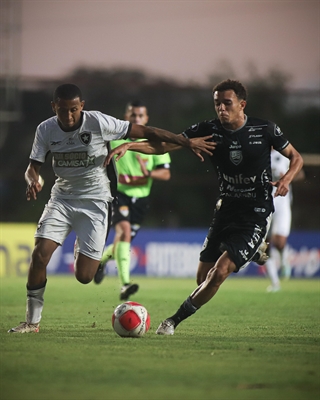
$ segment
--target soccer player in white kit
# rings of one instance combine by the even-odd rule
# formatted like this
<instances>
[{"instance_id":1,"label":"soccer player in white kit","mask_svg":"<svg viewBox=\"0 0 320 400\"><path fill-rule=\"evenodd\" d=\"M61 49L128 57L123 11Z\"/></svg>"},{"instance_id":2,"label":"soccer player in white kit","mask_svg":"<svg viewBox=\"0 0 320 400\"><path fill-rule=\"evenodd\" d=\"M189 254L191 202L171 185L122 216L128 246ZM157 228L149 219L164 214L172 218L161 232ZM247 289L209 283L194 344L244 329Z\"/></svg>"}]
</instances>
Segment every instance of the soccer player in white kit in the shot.
<instances>
[{"instance_id":1,"label":"soccer player in white kit","mask_svg":"<svg viewBox=\"0 0 320 400\"><path fill-rule=\"evenodd\" d=\"M292 196L292 188L290 187L288 195L284 197L274 197L274 202L275 212L273 213L271 227L269 232L270 236L270 257L266 262L267 271L271 281L271 285L267 289L268 292L278 292L281 288L279 276L279 269L281 275L285 278L289 279L291 275L291 267L288 258L288 252L287 239L290 233L292 214L291 210ZM271 163L272 177L273 181L277 181L288 171L290 162L286 157L282 156L279 152L272 150L271 153ZM295 179L296 180L301 179L304 174L301 170L299 174ZM272 192L275 193L275 187Z\"/></svg>"},{"instance_id":2,"label":"soccer player in white kit","mask_svg":"<svg viewBox=\"0 0 320 400\"><path fill-rule=\"evenodd\" d=\"M83 111L84 103L80 89L74 84L63 84L55 90L51 104L55 116L42 122L37 128L28 166L25 175L27 186L26 192L27 200L36 200L37 194L42 188L39 178L40 169L48 153L52 153L53 169L57 178L51 192L51 197L42 214L35 235L35 244L28 273L26 321L8 331L21 333L38 332L43 306L47 279L46 268L54 251L61 245L72 229L77 235L75 250L75 278L85 285L92 280L98 268L104 247L108 229L108 224L111 214L112 189L116 189L116 173L113 166L104 167L104 161L108 153L108 141L129 138L145 138L152 141L176 143L191 149L202 159L201 151L211 154L212 144L204 140L196 142L175 134L157 128L147 127L120 120L97 111Z\"/></svg>"}]
</instances>

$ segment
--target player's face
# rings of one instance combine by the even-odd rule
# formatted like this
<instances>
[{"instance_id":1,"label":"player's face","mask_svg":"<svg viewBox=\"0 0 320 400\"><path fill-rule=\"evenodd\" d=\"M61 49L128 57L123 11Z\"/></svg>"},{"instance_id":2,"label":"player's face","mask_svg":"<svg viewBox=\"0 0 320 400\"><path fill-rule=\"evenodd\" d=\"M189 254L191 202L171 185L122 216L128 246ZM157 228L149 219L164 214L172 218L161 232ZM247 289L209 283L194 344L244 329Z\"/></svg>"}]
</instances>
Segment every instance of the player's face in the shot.
<instances>
[{"instance_id":1,"label":"player's face","mask_svg":"<svg viewBox=\"0 0 320 400\"><path fill-rule=\"evenodd\" d=\"M214 101L215 110L220 121L222 125L230 129L235 129L239 127L243 124L244 110L246 103L245 99L240 101L233 90L227 90L222 92L215 91L213 95Z\"/></svg>"},{"instance_id":2,"label":"player's face","mask_svg":"<svg viewBox=\"0 0 320 400\"><path fill-rule=\"evenodd\" d=\"M60 127L65 131L72 131L78 129L81 123L81 112L84 106L84 101L81 101L77 96L77 98L70 100L63 99L59 99L55 102L51 103L53 110L57 116Z\"/></svg>"},{"instance_id":3,"label":"player's face","mask_svg":"<svg viewBox=\"0 0 320 400\"><path fill-rule=\"evenodd\" d=\"M125 120L129 121L130 123L134 123L140 125L146 125L148 121L149 117L148 116L146 107L129 107L125 115Z\"/></svg>"}]
</instances>

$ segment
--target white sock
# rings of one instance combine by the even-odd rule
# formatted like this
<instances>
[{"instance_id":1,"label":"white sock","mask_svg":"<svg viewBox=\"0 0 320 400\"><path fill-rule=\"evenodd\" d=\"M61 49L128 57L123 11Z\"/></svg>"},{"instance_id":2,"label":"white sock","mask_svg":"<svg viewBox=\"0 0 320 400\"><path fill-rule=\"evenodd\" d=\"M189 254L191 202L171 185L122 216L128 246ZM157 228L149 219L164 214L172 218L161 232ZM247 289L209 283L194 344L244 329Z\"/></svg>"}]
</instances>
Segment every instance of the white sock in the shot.
<instances>
[{"instance_id":1,"label":"white sock","mask_svg":"<svg viewBox=\"0 0 320 400\"><path fill-rule=\"evenodd\" d=\"M283 250L279 252L280 254L280 266L288 267L289 265L288 258L289 250L287 244L283 249Z\"/></svg>"},{"instance_id":2,"label":"white sock","mask_svg":"<svg viewBox=\"0 0 320 400\"><path fill-rule=\"evenodd\" d=\"M33 290L27 289L27 299L26 318L26 322L29 324L36 324L40 322L44 301L44 297L43 299L45 288L47 286L41 287L43 288Z\"/></svg>"},{"instance_id":3,"label":"white sock","mask_svg":"<svg viewBox=\"0 0 320 400\"><path fill-rule=\"evenodd\" d=\"M276 287L280 287L280 281L278 275L278 271L276 263L274 259L270 257L266 262L266 266L268 274L271 280L272 286Z\"/></svg>"}]
</instances>

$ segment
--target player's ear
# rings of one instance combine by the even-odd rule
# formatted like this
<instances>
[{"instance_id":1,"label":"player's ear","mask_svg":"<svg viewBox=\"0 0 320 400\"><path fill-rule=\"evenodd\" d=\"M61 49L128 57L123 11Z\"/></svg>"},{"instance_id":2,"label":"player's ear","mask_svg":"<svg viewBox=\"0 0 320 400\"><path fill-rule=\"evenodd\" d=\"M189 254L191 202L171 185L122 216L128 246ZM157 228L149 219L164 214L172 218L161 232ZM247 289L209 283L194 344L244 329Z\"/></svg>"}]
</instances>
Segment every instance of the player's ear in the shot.
<instances>
[{"instance_id":1,"label":"player's ear","mask_svg":"<svg viewBox=\"0 0 320 400\"><path fill-rule=\"evenodd\" d=\"M84 108L85 102L83 99L80 104L81 106L81 110Z\"/></svg>"},{"instance_id":2,"label":"player's ear","mask_svg":"<svg viewBox=\"0 0 320 400\"><path fill-rule=\"evenodd\" d=\"M51 101L51 106L54 113L56 114L56 111L55 102Z\"/></svg>"},{"instance_id":3,"label":"player's ear","mask_svg":"<svg viewBox=\"0 0 320 400\"><path fill-rule=\"evenodd\" d=\"M243 111L245 108L247 103L246 100L241 100L240 103L240 105Z\"/></svg>"}]
</instances>

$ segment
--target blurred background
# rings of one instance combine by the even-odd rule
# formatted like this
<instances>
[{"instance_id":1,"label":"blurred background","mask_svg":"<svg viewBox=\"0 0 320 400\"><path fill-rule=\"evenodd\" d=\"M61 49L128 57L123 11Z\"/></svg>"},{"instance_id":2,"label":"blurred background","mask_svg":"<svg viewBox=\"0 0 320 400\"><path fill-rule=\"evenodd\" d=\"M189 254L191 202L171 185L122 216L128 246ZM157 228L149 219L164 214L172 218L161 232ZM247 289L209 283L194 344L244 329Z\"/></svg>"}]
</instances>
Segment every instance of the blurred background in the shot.
<instances>
[{"instance_id":1,"label":"blurred background","mask_svg":"<svg viewBox=\"0 0 320 400\"><path fill-rule=\"evenodd\" d=\"M149 107L150 124L178 133L194 123L215 117L210 88L224 78L237 78L247 85L249 93L247 114L272 120L278 124L289 139L304 156L306 177L304 181L294 184L293 229L306 230L320 230L319 176L320 168L320 128L319 115L320 101L319 80L320 62L319 39L319 1L288 1L284 2L264 1L140 1L130 0L118 2L100 1L3 1L1 3L1 88L0 133L1 169L0 180L1 222L37 222L54 181L49 158L41 170L46 183L37 202L26 202L24 176L37 124L52 115L50 103L53 91L57 85L68 82L80 85L86 101L86 109L98 110L122 119L126 102L136 99L144 100ZM145 223L145 227L207 227L212 215L214 200L218 193L217 180L209 162L202 163L184 149L172 154L172 179L168 182L154 184L150 211Z\"/></svg>"}]
</instances>

